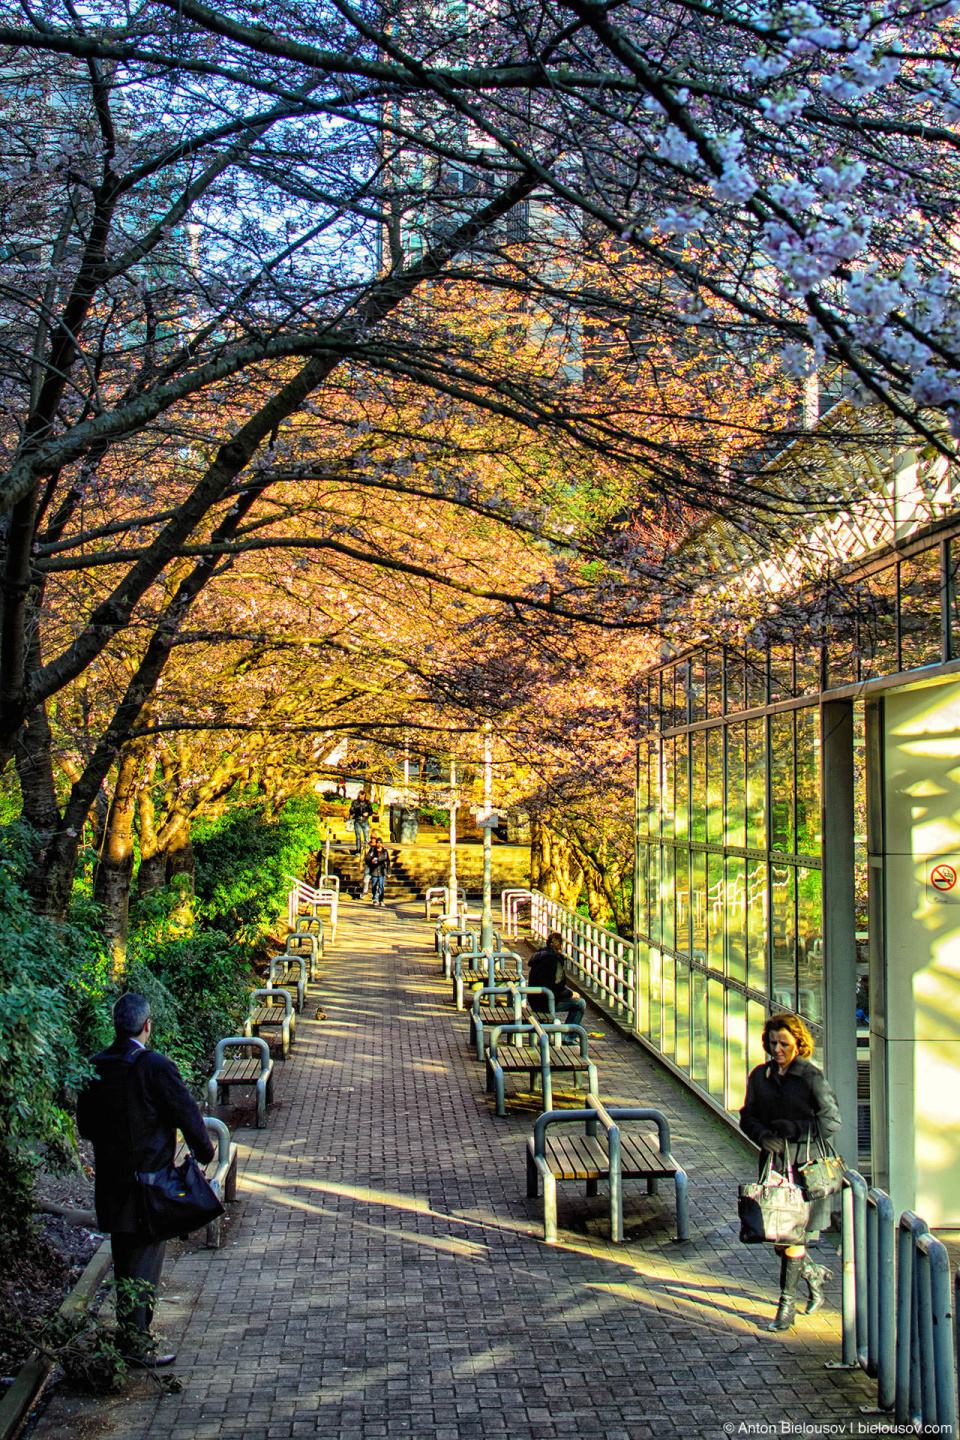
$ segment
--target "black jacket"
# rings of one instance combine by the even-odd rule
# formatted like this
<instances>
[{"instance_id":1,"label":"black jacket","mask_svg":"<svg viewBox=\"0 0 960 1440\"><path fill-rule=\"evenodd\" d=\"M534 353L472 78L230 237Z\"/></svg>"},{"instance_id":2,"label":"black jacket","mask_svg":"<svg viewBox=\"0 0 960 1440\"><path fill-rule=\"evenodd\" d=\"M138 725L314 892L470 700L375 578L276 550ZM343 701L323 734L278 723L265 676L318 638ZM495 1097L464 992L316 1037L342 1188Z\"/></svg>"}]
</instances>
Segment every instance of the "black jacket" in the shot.
<instances>
[{"instance_id":1,"label":"black jacket","mask_svg":"<svg viewBox=\"0 0 960 1440\"><path fill-rule=\"evenodd\" d=\"M364 861L365 868L374 876L381 874L385 876L391 873L391 856L386 847L381 847L378 851L372 844L366 853Z\"/></svg>"},{"instance_id":2,"label":"black jacket","mask_svg":"<svg viewBox=\"0 0 960 1440\"><path fill-rule=\"evenodd\" d=\"M541 987L552 991L555 1000L562 1000L573 994L565 985L565 958L562 953L548 947L543 947L532 954L529 962L528 985L532 987ZM545 1012L548 1008L545 995L531 996L530 1004L532 1009Z\"/></svg>"},{"instance_id":3,"label":"black jacket","mask_svg":"<svg viewBox=\"0 0 960 1440\"><path fill-rule=\"evenodd\" d=\"M197 1104L187 1089L174 1062L157 1052L145 1050L124 1036L92 1059L98 1077L87 1084L78 1096L77 1121L80 1136L93 1142L95 1165L95 1202L99 1227L106 1232L138 1233L139 1225L133 1182L134 1172L153 1172L168 1166L174 1158L177 1128L201 1164L212 1159L215 1151Z\"/></svg>"},{"instance_id":4,"label":"black jacket","mask_svg":"<svg viewBox=\"0 0 960 1440\"><path fill-rule=\"evenodd\" d=\"M350 807L349 814L350 821L363 820L373 815L373 807L369 800L363 796L359 796L354 799Z\"/></svg>"},{"instance_id":5,"label":"black jacket","mask_svg":"<svg viewBox=\"0 0 960 1440\"><path fill-rule=\"evenodd\" d=\"M821 1070L811 1061L798 1056L791 1064L783 1076L779 1076L777 1064L772 1060L754 1069L748 1077L746 1099L740 1113L740 1126L745 1134L763 1148L769 1148L766 1143L777 1138L789 1142L791 1163L805 1159L807 1135L811 1135L811 1154L820 1154L822 1149L817 1142L817 1130L824 1141L829 1141L840 1127L841 1117L836 1099Z\"/></svg>"}]
</instances>

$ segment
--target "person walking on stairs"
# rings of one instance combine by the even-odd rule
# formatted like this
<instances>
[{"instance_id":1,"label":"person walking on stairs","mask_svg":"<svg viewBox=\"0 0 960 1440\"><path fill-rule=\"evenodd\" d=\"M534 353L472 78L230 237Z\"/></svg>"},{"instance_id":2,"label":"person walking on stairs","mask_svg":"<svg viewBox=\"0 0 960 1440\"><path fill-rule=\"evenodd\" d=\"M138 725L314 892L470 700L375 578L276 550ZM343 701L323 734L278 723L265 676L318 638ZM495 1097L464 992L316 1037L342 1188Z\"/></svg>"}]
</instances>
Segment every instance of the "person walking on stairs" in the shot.
<instances>
[{"instance_id":1,"label":"person walking on stairs","mask_svg":"<svg viewBox=\"0 0 960 1440\"><path fill-rule=\"evenodd\" d=\"M356 849L354 853L358 855L362 854L364 847L370 843L371 818L373 814L373 807L366 793L362 792L353 800L348 813L348 818L354 829Z\"/></svg>"},{"instance_id":2,"label":"person walking on stairs","mask_svg":"<svg viewBox=\"0 0 960 1440\"><path fill-rule=\"evenodd\" d=\"M769 1156L788 1158L795 1172L806 1156L808 1141L814 1158L828 1153L828 1143L842 1122L837 1101L821 1070L811 1060L813 1040L806 1026L795 1014L778 1014L768 1017L762 1033L762 1044L771 1059L750 1072L744 1104L740 1112L741 1130L761 1148L760 1167L761 1178ZM824 1304L823 1286L830 1272L810 1259L806 1248L817 1241L821 1230L829 1226L832 1204L829 1196L812 1201L803 1244L774 1247L780 1257L780 1298L775 1318L765 1327L772 1331L789 1331L795 1322L797 1288L803 1279L810 1293L805 1313L812 1314Z\"/></svg>"},{"instance_id":3,"label":"person walking on stairs","mask_svg":"<svg viewBox=\"0 0 960 1440\"><path fill-rule=\"evenodd\" d=\"M391 856L379 836L375 836L365 858L365 868L369 870L373 905L382 907L384 903L385 881L391 870Z\"/></svg>"}]
</instances>

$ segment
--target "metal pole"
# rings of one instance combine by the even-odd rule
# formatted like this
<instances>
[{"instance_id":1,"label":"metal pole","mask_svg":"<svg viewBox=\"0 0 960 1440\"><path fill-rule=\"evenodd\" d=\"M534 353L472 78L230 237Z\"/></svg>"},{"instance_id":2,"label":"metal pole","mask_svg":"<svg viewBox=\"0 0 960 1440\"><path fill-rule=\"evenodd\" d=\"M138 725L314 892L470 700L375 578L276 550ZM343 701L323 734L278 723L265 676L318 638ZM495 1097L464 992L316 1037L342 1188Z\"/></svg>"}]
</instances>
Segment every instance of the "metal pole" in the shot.
<instances>
[{"instance_id":1,"label":"metal pole","mask_svg":"<svg viewBox=\"0 0 960 1440\"><path fill-rule=\"evenodd\" d=\"M456 762L452 758L450 764L450 801L449 844L450 848L449 863L449 880L451 913L459 916L456 861L456 837L457 781Z\"/></svg>"},{"instance_id":2,"label":"metal pole","mask_svg":"<svg viewBox=\"0 0 960 1440\"><path fill-rule=\"evenodd\" d=\"M480 947L485 954L492 957L493 942L492 889L492 827L487 822L483 827L483 895L480 937ZM483 725L484 744L484 819L488 819L492 804L492 772L491 723L488 719Z\"/></svg>"},{"instance_id":3,"label":"metal pole","mask_svg":"<svg viewBox=\"0 0 960 1440\"><path fill-rule=\"evenodd\" d=\"M328 822L326 829L324 856L324 877L329 876L329 859L331 839L331 828Z\"/></svg>"}]
</instances>

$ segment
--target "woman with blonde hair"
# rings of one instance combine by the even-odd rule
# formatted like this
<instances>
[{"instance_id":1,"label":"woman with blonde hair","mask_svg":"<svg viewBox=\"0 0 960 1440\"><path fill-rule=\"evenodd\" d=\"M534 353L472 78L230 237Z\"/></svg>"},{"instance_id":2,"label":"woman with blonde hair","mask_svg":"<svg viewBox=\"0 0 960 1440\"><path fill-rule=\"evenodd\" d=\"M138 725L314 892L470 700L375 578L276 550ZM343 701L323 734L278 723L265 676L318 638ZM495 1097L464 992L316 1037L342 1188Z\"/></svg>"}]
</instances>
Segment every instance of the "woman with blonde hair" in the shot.
<instances>
[{"instance_id":1,"label":"woman with blonde hair","mask_svg":"<svg viewBox=\"0 0 960 1440\"><path fill-rule=\"evenodd\" d=\"M748 1077L746 1099L740 1113L741 1130L761 1148L761 1175L769 1155L788 1158L794 1169L806 1159L808 1140L812 1159L828 1152L828 1143L841 1124L838 1103L821 1070L812 1062L813 1040L805 1024L794 1014L780 1013L767 1018L761 1040L771 1060L755 1068ZM812 1263L805 1248L819 1238L820 1231L830 1225L831 1197L812 1201L804 1244L775 1247L780 1255L780 1298L776 1316L766 1328L775 1332L791 1329L796 1317L796 1293L800 1279L806 1280L810 1297L805 1312L810 1315L824 1304L823 1285L830 1272L825 1267Z\"/></svg>"}]
</instances>

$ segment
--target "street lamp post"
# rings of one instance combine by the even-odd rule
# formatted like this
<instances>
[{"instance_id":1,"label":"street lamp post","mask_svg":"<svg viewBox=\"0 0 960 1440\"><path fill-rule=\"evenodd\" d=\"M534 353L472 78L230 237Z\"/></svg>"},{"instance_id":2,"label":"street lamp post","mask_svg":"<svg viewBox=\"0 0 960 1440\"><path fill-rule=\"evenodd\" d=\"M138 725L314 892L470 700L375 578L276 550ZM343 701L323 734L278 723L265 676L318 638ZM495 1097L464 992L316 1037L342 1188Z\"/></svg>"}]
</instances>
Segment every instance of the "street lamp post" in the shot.
<instances>
[{"instance_id":1,"label":"street lamp post","mask_svg":"<svg viewBox=\"0 0 960 1440\"><path fill-rule=\"evenodd\" d=\"M492 827L491 823L492 795L492 758L491 735L492 723L488 720L483 724L484 742L483 888L480 940L481 951L492 958L493 946L492 885Z\"/></svg>"},{"instance_id":2,"label":"street lamp post","mask_svg":"<svg viewBox=\"0 0 960 1440\"><path fill-rule=\"evenodd\" d=\"M451 758L450 765L450 809L449 838L450 853L449 860L449 885L451 901L451 913L458 915L457 894L456 842L457 779L456 762Z\"/></svg>"}]
</instances>

